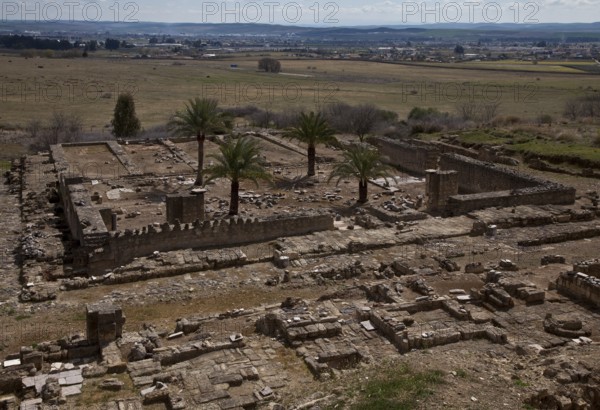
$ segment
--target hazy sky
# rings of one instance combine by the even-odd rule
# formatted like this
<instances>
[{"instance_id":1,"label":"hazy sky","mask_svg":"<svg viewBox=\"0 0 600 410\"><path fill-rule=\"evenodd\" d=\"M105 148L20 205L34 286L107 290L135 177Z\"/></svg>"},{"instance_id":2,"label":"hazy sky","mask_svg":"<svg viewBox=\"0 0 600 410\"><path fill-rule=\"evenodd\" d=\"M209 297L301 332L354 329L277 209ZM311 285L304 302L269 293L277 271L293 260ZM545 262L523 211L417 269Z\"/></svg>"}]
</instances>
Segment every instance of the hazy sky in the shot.
<instances>
[{"instance_id":1,"label":"hazy sky","mask_svg":"<svg viewBox=\"0 0 600 410\"><path fill-rule=\"evenodd\" d=\"M600 0L558 0L510 1L506 0L488 1L461 0L455 1L402 1L390 0L370 2L354 0L334 1L297 0L261 1L139 0L134 1L122 0L68 0L12 1L0 0L0 26L6 19L31 21L73 20L130 22L141 21L231 23L266 23L331 26L451 23L455 22L470 23L519 23L530 24L554 22L591 22L600 21Z\"/></svg>"}]
</instances>

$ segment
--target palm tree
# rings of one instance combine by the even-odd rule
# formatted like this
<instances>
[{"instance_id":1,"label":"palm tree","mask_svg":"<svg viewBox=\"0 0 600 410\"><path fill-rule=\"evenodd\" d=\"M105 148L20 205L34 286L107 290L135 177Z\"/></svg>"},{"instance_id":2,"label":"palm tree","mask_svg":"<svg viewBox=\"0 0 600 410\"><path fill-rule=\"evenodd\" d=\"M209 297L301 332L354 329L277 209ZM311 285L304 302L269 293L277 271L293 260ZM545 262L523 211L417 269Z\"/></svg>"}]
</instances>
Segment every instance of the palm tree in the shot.
<instances>
[{"instance_id":1,"label":"palm tree","mask_svg":"<svg viewBox=\"0 0 600 410\"><path fill-rule=\"evenodd\" d=\"M382 177L386 178L390 176L389 173L390 168L385 165L380 161L380 157L377 151L361 145L356 147L351 148L344 152L342 162L336 164L329 178L329 181L337 177L338 179L337 184L342 178L354 177L359 180L359 203L364 203L368 201L368 180Z\"/></svg>"},{"instance_id":2,"label":"palm tree","mask_svg":"<svg viewBox=\"0 0 600 410\"><path fill-rule=\"evenodd\" d=\"M213 132L219 128L228 127L226 115L218 110L218 101L215 99L197 97L188 101L184 110L176 112L168 124L168 128L173 131L175 135L184 136L195 135L198 143L198 167L195 185L203 186L204 143L207 133Z\"/></svg>"},{"instance_id":3,"label":"palm tree","mask_svg":"<svg viewBox=\"0 0 600 410\"><path fill-rule=\"evenodd\" d=\"M320 143L324 143L331 142L335 140L333 129L329 127L325 118L321 113L316 114L313 112L307 115L303 111L300 115L297 126L289 129L287 133L287 137L295 139L308 145L307 149L308 163L308 176L315 176L315 167L316 151L315 146Z\"/></svg>"},{"instance_id":4,"label":"palm tree","mask_svg":"<svg viewBox=\"0 0 600 410\"><path fill-rule=\"evenodd\" d=\"M258 187L258 179L266 180L270 180L271 176L261 163L260 153L260 149L257 142L245 137L235 140L231 140L220 147L220 154L216 155L210 155L210 157L216 160L216 164L207 169L208 181L218 178L228 178L231 182L230 206L229 215L237 215L239 202L239 185L241 180L248 179L254 181Z\"/></svg>"}]
</instances>

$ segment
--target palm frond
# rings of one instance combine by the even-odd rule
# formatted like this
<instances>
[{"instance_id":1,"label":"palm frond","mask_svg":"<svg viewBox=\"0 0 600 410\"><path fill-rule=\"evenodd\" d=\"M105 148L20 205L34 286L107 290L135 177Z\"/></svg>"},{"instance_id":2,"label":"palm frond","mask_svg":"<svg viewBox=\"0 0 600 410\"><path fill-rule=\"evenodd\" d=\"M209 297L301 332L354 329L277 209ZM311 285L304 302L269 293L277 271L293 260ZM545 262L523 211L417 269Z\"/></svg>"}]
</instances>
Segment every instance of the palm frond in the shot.
<instances>
[{"instance_id":1,"label":"palm frond","mask_svg":"<svg viewBox=\"0 0 600 410\"><path fill-rule=\"evenodd\" d=\"M228 123L227 118L223 113L218 111L218 101L215 99L197 97L188 101L183 110L176 112L169 121L167 125L169 130L175 135L180 136L194 136L209 133L221 127L227 127Z\"/></svg>"},{"instance_id":2,"label":"palm frond","mask_svg":"<svg viewBox=\"0 0 600 410\"><path fill-rule=\"evenodd\" d=\"M335 165L329 177L329 182L333 179L338 178L337 184L341 179L350 178L355 178L361 181L368 181L368 180L382 177L385 178L390 177L390 168L381 162L380 157L378 152L372 149L362 146L358 146L349 149L343 153L343 161Z\"/></svg>"},{"instance_id":3,"label":"palm frond","mask_svg":"<svg viewBox=\"0 0 600 410\"><path fill-rule=\"evenodd\" d=\"M247 179L251 180L257 184L259 180L270 180L271 176L262 164L260 153L260 147L256 141L246 137L230 141L221 146L219 154L210 155L217 163L206 170L210 181L219 178L227 178L233 181L238 181Z\"/></svg>"},{"instance_id":4,"label":"palm frond","mask_svg":"<svg viewBox=\"0 0 600 410\"><path fill-rule=\"evenodd\" d=\"M335 140L334 131L328 124L326 118L320 113L315 114L312 110L309 114L302 112L299 117L298 124L294 127L289 128L285 134L286 137L294 139L312 146L322 143L331 142Z\"/></svg>"}]
</instances>

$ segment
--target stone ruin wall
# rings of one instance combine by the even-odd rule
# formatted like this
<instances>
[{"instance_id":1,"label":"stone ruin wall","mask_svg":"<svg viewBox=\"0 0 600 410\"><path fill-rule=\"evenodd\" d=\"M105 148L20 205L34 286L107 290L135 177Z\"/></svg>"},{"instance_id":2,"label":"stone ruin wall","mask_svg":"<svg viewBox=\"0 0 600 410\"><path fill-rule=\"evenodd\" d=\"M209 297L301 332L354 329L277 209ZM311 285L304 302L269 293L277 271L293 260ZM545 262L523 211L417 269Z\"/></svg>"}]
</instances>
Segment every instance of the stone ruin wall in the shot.
<instances>
[{"instance_id":1,"label":"stone ruin wall","mask_svg":"<svg viewBox=\"0 0 600 410\"><path fill-rule=\"evenodd\" d=\"M79 241L80 249L74 256L74 269L86 269L88 274L100 274L132 261L135 257L150 256L154 251L164 252L192 248L218 248L272 240L282 237L308 234L314 232L334 229L333 219L331 215L314 214L296 215L259 220L238 218L230 220L219 220L179 224L165 223L159 227L149 226L134 230L109 232L102 214L102 209L91 202L90 192L83 184L86 179L80 176L75 177L69 171L69 164L65 157L64 148L60 145L51 146L51 155L58 173L60 195L65 217L69 225L73 238ZM122 164L127 167L132 177L140 174L134 166L119 158ZM119 157L118 144L107 144L113 153Z\"/></svg>"},{"instance_id":2,"label":"stone ruin wall","mask_svg":"<svg viewBox=\"0 0 600 410\"><path fill-rule=\"evenodd\" d=\"M600 308L600 279L595 278L583 273L571 271L569 272L563 272L556 281L556 287L559 292L576 298L592 304L599 308Z\"/></svg>"},{"instance_id":3,"label":"stone ruin wall","mask_svg":"<svg viewBox=\"0 0 600 410\"><path fill-rule=\"evenodd\" d=\"M411 173L420 175L424 175L426 169L435 169L437 160L439 153L431 147L425 146L418 146L407 142L397 141L388 138L380 137L371 139L374 145L378 147L381 154L389 164L399 167Z\"/></svg>"},{"instance_id":4,"label":"stone ruin wall","mask_svg":"<svg viewBox=\"0 0 600 410\"><path fill-rule=\"evenodd\" d=\"M457 195L449 197L446 209L447 213L453 215L465 214L475 210L491 207L510 207L522 205L545 205L549 204L566 205L573 204L575 199L575 188L557 185L555 186L542 186L516 190L516 192L511 190L490 192L466 195Z\"/></svg>"},{"instance_id":5,"label":"stone ruin wall","mask_svg":"<svg viewBox=\"0 0 600 410\"><path fill-rule=\"evenodd\" d=\"M465 194L528 188L540 185L546 181L533 178L518 172L512 169L481 161L458 154L447 153L440 156L439 166L441 170L456 170L459 174L459 191Z\"/></svg>"},{"instance_id":6,"label":"stone ruin wall","mask_svg":"<svg viewBox=\"0 0 600 410\"><path fill-rule=\"evenodd\" d=\"M239 218L227 220L217 220L175 225L165 223L158 228L151 225L135 231L127 230L123 232L118 231L110 234L108 241L101 249L91 252L85 260L81 260L79 268L87 267L88 274L98 274L130 262L133 258L151 255L154 251L165 252L181 249L196 248L209 248L226 247L272 240L283 237L308 234L314 232L334 229L333 217L329 215L318 215L308 214L260 220Z\"/></svg>"},{"instance_id":7,"label":"stone ruin wall","mask_svg":"<svg viewBox=\"0 0 600 410\"><path fill-rule=\"evenodd\" d=\"M600 259L595 259L589 260L579 262L573 265L573 269L578 272L581 272L594 277L600 279Z\"/></svg>"},{"instance_id":8,"label":"stone ruin wall","mask_svg":"<svg viewBox=\"0 0 600 410\"><path fill-rule=\"evenodd\" d=\"M566 205L574 203L576 191L574 188L520 173L514 170L455 154L443 154L440 158L440 168L447 170L457 170L459 174L459 189L470 194L455 195L448 198L446 210L448 214L454 215L463 214L479 209L496 206L507 207L522 205L540 205L553 204Z\"/></svg>"},{"instance_id":9,"label":"stone ruin wall","mask_svg":"<svg viewBox=\"0 0 600 410\"><path fill-rule=\"evenodd\" d=\"M78 240L81 246L89 247L100 246L109 238L109 234L101 214L100 209L91 203L90 194L88 190L81 184L82 178L68 178L63 174L59 174L59 189L65 216L74 239Z\"/></svg>"},{"instance_id":10,"label":"stone ruin wall","mask_svg":"<svg viewBox=\"0 0 600 410\"><path fill-rule=\"evenodd\" d=\"M140 170L133 164L124 150L116 141L108 141L104 142L89 142L67 143L50 146L51 158L55 165L55 169L59 174L63 174L70 178L73 177L86 177L91 173L97 173L106 178L116 179L129 176L137 176L144 175L144 171ZM64 147L91 146L97 146L103 145L117 158L119 162L114 164L106 164L93 161L88 163L82 167L77 165L70 164L66 158ZM144 142L137 142L141 144Z\"/></svg>"},{"instance_id":11,"label":"stone ruin wall","mask_svg":"<svg viewBox=\"0 0 600 410\"><path fill-rule=\"evenodd\" d=\"M58 188L64 212L64 216L69 226L73 238L79 241L79 245L85 247L95 247L103 245L109 237L109 233L102 215L99 208L94 205L91 201L91 196L89 190L83 185L85 178L73 172L65 156L64 148L60 145L53 145L50 149L52 159L58 174Z\"/></svg>"},{"instance_id":12,"label":"stone ruin wall","mask_svg":"<svg viewBox=\"0 0 600 410\"><path fill-rule=\"evenodd\" d=\"M458 174L459 191L465 194L454 195L448 198L445 213L451 215L465 214L474 210L489 207L499 206L506 207L522 205L535 205L556 204L565 205L574 203L576 190L560 184L526 175L512 169L481 161L451 152L441 153L437 145L417 141L409 143L381 137L374 139L374 143L389 163L410 172L423 175L427 169L456 170Z\"/></svg>"}]
</instances>

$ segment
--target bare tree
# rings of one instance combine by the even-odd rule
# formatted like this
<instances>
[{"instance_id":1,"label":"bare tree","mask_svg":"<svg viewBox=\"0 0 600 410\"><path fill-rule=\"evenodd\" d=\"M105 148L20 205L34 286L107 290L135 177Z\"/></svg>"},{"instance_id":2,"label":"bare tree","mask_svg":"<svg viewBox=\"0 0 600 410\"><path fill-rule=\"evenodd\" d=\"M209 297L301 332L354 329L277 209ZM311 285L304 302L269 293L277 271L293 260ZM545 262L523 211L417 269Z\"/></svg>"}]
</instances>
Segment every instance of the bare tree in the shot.
<instances>
[{"instance_id":1,"label":"bare tree","mask_svg":"<svg viewBox=\"0 0 600 410\"><path fill-rule=\"evenodd\" d=\"M456 108L460 117L466 121L476 121L484 123L489 123L493 118L497 116L500 107L500 103L494 102L479 104L474 101L465 101L457 104Z\"/></svg>"},{"instance_id":2,"label":"bare tree","mask_svg":"<svg viewBox=\"0 0 600 410\"><path fill-rule=\"evenodd\" d=\"M582 105L583 115L586 117L592 118L600 116L600 95L590 95L583 98Z\"/></svg>"},{"instance_id":3,"label":"bare tree","mask_svg":"<svg viewBox=\"0 0 600 410\"><path fill-rule=\"evenodd\" d=\"M32 119L27 123L26 127L26 131L29 136L34 140L38 138L41 131L42 131L43 125L42 121L38 119Z\"/></svg>"},{"instance_id":4,"label":"bare tree","mask_svg":"<svg viewBox=\"0 0 600 410\"><path fill-rule=\"evenodd\" d=\"M269 128L271 124L273 118L273 114L271 110L267 108L266 110L259 110L255 112L250 115L250 119L253 125L258 127L265 128Z\"/></svg>"},{"instance_id":5,"label":"bare tree","mask_svg":"<svg viewBox=\"0 0 600 410\"><path fill-rule=\"evenodd\" d=\"M351 132L350 126L351 114L353 107L346 103L340 102L336 102L327 105L324 110L324 114L326 117L329 124L333 128L338 132L342 133Z\"/></svg>"},{"instance_id":6,"label":"bare tree","mask_svg":"<svg viewBox=\"0 0 600 410\"><path fill-rule=\"evenodd\" d=\"M584 117L591 118L600 117L600 95L587 95L576 99L568 100L565 105L564 114L567 118L573 120L579 117Z\"/></svg>"},{"instance_id":7,"label":"bare tree","mask_svg":"<svg viewBox=\"0 0 600 410\"><path fill-rule=\"evenodd\" d=\"M579 101L573 99L569 100L565 103L564 113L563 111L563 113L565 117L571 120L576 120L578 117L580 113L581 109L581 105Z\"/></svg>"},{"instance_id":8,"label":"bare tree","mask_svg":"<svg viewBox=\"0 0 600 410\"><path fill-rule=\"evenodd\" d=\"M462 119L467 121L471 120L475 120L477 115L477 107L474 101L468 101L466 102L461 102L457 104L456 108L459 115Z\"/></svg>"},{"instance_id":9,"label":"bare tree","mask_svg":"<svg viewBox=\"0 0 600 410\"><path fill-rule=\"evenodd\" d=\"M46 150L52 145L77 141L81 139L83 128L83 124L81 118L75 114L68 115L63 112L54 112L47 125L45 125L39 121L35 120L31 121L28 127L28 133L33 138L32 147L39 150Z\"/></svg>"},{"instance_id":10,"label":"bare tree","mask_svg":"<svg viewBox=\"0 0 600 410\"><path fill-rule=\"evenodd\" d=\"M372 104L362 104L355 107L351 110L350 126L351 132L357 135L362 143L364 141L365 137L372 132L380 118L380 110Z\"/></svg>"},{"instance_id":11,"label":"bare tree","mask_svg":"<svg viewBox=\"0 0 600 410\"><path fill-rule=\"evenodd\" d=\"M283 129L288 128L293 126L297 123L299 114L297 113L305 110L302 109L288 108L272 114L272 120L275 127L279 129Z\"/></svg>"},{"instance_id":12,"label":"bare tree","mask_svg":"<svg viewBox=\"0 0 600 410\"><path fill-rule=\"evenodd\" d=\"M500 103L496 102L492 102L485 104L481 105L480 110L479 116L481 121L485 123L491 122L497 115L500 107Z\"/></svg>"}]
</instances>

